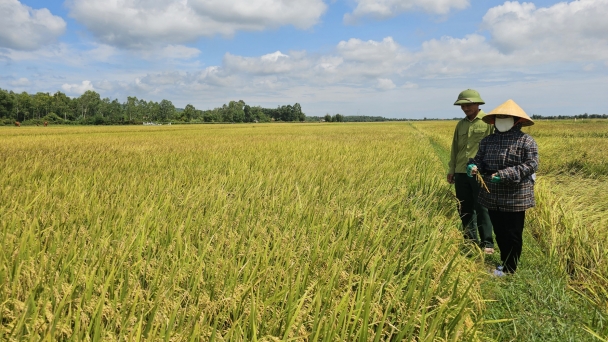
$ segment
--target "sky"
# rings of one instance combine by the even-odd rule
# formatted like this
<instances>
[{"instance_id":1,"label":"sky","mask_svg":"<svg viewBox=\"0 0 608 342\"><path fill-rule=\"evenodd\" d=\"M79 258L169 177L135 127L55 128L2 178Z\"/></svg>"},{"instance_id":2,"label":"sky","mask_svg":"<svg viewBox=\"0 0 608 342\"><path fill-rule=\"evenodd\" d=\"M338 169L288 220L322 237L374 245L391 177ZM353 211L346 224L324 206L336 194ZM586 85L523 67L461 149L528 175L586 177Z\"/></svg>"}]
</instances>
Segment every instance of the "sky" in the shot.
<instances>
[{"instance_id":1,"label":"sky","mask_svg":"<svg viewBox=\"0 0 608 342\"><path fill-rule=\"evenodd\" d=\"M233 100L242 100L253 106L274 107L298 102L307 116L330 114L382 116L392 118L462 118L463 113L454 103L460 90L477 89L486 103L481 108L487 112L511 98L530 115L608 114L608 0L549 1L409 0L0 0L0 88L17 92L62 92L76 98L89 89L105 97L126 101L127 96L156 101L167 99L180 109L191 103L198 109L211 109Z\"/></svg>"}]
</instances>

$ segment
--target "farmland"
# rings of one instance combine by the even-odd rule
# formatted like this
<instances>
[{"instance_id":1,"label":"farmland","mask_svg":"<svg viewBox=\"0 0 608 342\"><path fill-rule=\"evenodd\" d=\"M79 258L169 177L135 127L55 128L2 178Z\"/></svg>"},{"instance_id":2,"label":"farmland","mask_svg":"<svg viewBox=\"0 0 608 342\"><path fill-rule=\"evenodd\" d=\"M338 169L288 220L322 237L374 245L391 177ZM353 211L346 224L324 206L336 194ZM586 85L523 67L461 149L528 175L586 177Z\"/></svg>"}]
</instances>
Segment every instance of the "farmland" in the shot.
<instances>
[{"instance_id":1,"label":"farmland","mask_svg":"<svg viewBox=\"0 0 608 342\"><path fill-rule=\"evenodd\" d=\"M527 130L539 143L541 163L537 189L538 207L529 212L521 271L510 279L493 279L486 273L498 260L462 243L453 190L445 181L446 159L455 121L446 121L357 124L264 124L108 127L0 127L0 234L2 241L0 272L0 340L229 340L233 341L316 340L535 340L592 340L606 335L608 256L606 252L608 215L608 121L539 122ZM519 306L505 307L519 299L534 297Z\"/></svg>"}]
</instances>

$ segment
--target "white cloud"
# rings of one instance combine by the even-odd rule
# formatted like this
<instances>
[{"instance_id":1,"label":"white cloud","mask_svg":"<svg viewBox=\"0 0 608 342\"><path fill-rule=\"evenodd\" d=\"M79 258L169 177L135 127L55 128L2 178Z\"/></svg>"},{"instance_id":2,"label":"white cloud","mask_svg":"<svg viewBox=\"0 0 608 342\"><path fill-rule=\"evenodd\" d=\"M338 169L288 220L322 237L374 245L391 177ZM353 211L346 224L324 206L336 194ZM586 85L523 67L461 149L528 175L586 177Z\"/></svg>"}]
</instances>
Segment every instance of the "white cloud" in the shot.
<instances>
[{"instance_id":1,"label":"white cloud","mask_svg":"<svg viewBox=\"0 0 608 342\"><path fill-rule=\"evenodd\" d=\"M67 83L62 85L62 89L67 93L82 94L88 90L95 90L91 82L87 80L86 80L79 84L67 84Z\"/></svg>"},{"instance_id":2,"label":"white cloud","mask_svg":"<svg viewBox=\"0 0 608 342\"><path fill-rule=\"evenodd\" d=\"M84 25L102 42L116 46L132 48L142 48L157 45L176 44L194 41L202 36L231 35L240 30L256 31L288 25L304 29L316 24L327 7L322 0L303 0L299 1L281 0L193 0L189 1L179 0L131 0L127 1L87 0L68 0L70 15Z\"/></svg>"},{"instance_id":3,"label":"white cloud","mask_svg":"<svg viewBox=\"0 0 608 342\"><path fill-rule=\"evenodd\" d=\"M383 78L379 78L377 81L375 88L382 90L388 90L396 88L396 86L392 80L390 79Z\"/></svg>"},{"instance_id":4,"label":"white cloud","mask_svg":"<svg viewBox=\"0 0 608 342\"><path fill-rule=\"evenodd\" d=\"M442 15L447 14L454 9L458 10L463 9L469 6L470 0L356 0L357 6L352 13L344 14L344 21L347 23L354 23L362 17L369 16L378 19L384 19L393 17L401 13L409 11L421 11L432 14L438 14Z\"/></svg>"},{"instance_id":5,"label":"white cloud","mask_svg":"<svg viewBox=\"0 0 608 342\"><path fill-rule=\"evenodd\" d=\"M274 27L286 25L292 25L298 28L303 29L309 28L317 23L320 17L325 11L327 7L325 3L321 0L300 0L296 1L290 0L192 0L188 2L197 12L201 16L219 22L234 25L238 24L247 29L259 30L269 27ZM243 29L239 27L235 29Z\"/></svg>"},{"instance_id":6,"label":"white cloud","mask_svg":"<svg viewBox=\"0 0 608 342\"><path fill-rule=\"evenodd\" d=\"M575 61L593 59L608 59L608 7L608 0L578 0L570 2L561 2L547 8L538 8L532 3L506 2L502 5L490 9L483 18L482 26L490 32L492 36L491 43L505 54L519 54L528 59L534 59L540 62L555 61Z\"/></svg>"},{"instance_id":7,"label":"white cloud","mask_svg":"<svg viewBox=\"0 0 608 342\"><path fill-rule=\"evenodd\" d=\"M346 41L342 41L337 45L336 50L342 60L340 67L343 73L353 76L358 76L373 79L389 75L398 75L408 69L414 61L414 55L406 49L394 41L392 37L387 37L380 41L352 39Z\"/></svg>"},{"instance_id":8,"label":"white cloud","mask_svg":"<svg viewBox=\"0 0 608 342\"><path fill-rule=\"evenodd\" d=\"M0 0L0 41L0 47L4 47L19 50L34 50L54 40L63 34L66 28L66 23L61 17L55 16L46 8L36 10L28 6L22 4L17 0Z\"/></svg>"},{"instance_id":9,"label":"white cloud","mask_svg":"<svg viewBox=\"0 0 608 342\"><path fill-rule=\"evenodd\" d=\"M589 64L588 64L584 66L583 65L583 70L586 71L593 71L595 68L595 64L591 63Z\"/></svg>"},{"instance_id":10,"label":"white cloud","mask_svg":"<svg viewBox=\"0 0 608 342\"><path fill-rule=\"evenodd\" d=\"M31 82L26 78L20 78L17 80L13 81L10 83L12 86L19 87L27 86L31 84Z\"/></svg>"},{"instance_id":11,"label":"white cloud","mask_svg":"<svg viewBox=\"0 0 608 342\"><path fill-rule=\"evenodd\" d=\"M191 59L199 56L201 51L198 49L185 46L181 45L169 45L163 48L163 54L165 58L172 59Z\"/></svg>"},{"instance_id":12,"label":"white cloud","mask_svg":"<svg viewBox=\"0 0 608 342\"><path fill-rule=\"evenodd\" d=\"M237 56L227 53L224 57L223 62L226 69L232 72L245 72L251 74L263 75L274 74L282 74L297 71L302 71L310 66L310 61L306 59L305 55L299 54L292 57L284 54L277 50L276 52L258 57L247 57Z\"/></svg>"}]
</instances>

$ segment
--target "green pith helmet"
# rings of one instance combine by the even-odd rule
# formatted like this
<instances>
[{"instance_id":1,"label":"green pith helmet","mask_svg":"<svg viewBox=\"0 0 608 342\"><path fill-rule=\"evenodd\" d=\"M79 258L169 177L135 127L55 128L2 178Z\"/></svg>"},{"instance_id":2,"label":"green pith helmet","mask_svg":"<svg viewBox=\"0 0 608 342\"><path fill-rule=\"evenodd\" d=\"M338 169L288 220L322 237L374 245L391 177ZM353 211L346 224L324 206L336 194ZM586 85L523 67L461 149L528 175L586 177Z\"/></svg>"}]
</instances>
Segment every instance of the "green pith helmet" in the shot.
<instances>
[{"instance_id":1,"label":"green pith helmet","mask_svg":"<svg viewBox=\"0 0 608 342\"><path fill-rule=\"evenodd\" d=\"M472 89L468 89L463 91L459 94L457 101L453 105L471 104L469 103L485 104L485 103L481 98L478 92Z\"/></svg>"}]
</instances>

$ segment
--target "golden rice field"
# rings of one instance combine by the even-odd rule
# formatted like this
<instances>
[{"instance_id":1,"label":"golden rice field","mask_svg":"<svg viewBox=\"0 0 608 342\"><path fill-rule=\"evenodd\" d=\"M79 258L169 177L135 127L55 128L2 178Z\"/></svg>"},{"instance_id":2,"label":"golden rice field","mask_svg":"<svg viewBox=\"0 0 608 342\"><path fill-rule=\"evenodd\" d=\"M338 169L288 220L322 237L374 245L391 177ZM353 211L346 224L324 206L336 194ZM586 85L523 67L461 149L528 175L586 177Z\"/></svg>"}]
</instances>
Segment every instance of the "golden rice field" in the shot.
<instances>
[{"instance_id":1,"label":"golden rice field","mask_svg":"<svg viewBox=\"0 0 608 342\"><path fill-rule=\"evenodd\" d=\"M462 245L453 191L445 180L445 151L449 147L455 121L434 122L357 124L265 124L111 127L0 127L0 340L181 341L487 341L487 326L498 322L483 318L487 303L480 286L490 279L482 256L472 247ZM539 143L541 158L537 208L532 210L526 227L571 278L571 288L600 309L607 311L608 256L602 248L608 241L607 222L608 124L604 121L592 123L539 122L529 130Z\"/></svg>"}]
</instances>

